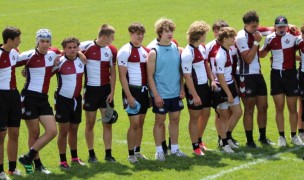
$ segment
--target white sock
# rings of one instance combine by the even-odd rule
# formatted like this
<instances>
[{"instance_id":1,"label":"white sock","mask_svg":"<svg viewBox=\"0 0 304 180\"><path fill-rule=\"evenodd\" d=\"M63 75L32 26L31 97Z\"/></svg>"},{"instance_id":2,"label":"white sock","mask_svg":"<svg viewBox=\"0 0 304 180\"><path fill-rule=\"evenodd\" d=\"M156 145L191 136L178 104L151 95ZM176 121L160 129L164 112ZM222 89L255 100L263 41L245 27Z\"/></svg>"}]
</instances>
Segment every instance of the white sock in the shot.
<instances>
[{"instance_id":1,"label":"white sock","mask_svg":"<svg viewBox=\"0 0 304 180\"><path fill-rule=\"evenodd\" d=\"M175 145L171 144L171 151L173 154L177 152L178 148L178 144L173 144Z\"/></svg>"},{"instance_id":2,"label":"white sock","mask_svg":"<svg viewBox=\"0 0 304 180\"><path fill-rule=\"evenodd\" d=\"M159 152L163 152L162 146L156 146L156 152L158 153Z\"/></svg>"}]
</instances>

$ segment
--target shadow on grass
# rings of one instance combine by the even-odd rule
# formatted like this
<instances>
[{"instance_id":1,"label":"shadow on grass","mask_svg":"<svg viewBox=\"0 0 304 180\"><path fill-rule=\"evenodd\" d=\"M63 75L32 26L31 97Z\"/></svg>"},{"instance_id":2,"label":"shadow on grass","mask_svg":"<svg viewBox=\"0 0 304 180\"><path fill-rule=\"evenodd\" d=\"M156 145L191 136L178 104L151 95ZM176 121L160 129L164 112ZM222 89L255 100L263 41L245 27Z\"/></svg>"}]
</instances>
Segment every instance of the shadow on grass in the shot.
<instances>
[{"instance_id":1,"label":"shadow on grass","mask_svg":"<svg viewBox=\"0 0 304 180\"><path fill-rule=\"evenodd\" d=\"M14 179L32 179L30 180L39 179L86 179L93 178L96 174L100 175L102 173L112 173L117 175L128 176L132 175L132 174L129 170L130 168L126 165L116 162L115 163L107 162L102 163L100 162L95 162L97 163L93 163L86 166L81 166L77 165L73 166L68 170L62 170L61 173L54 173L49 175L43 174L39 172L29 175L26 176L14 177Z\"/></svg>"}]
</instances>

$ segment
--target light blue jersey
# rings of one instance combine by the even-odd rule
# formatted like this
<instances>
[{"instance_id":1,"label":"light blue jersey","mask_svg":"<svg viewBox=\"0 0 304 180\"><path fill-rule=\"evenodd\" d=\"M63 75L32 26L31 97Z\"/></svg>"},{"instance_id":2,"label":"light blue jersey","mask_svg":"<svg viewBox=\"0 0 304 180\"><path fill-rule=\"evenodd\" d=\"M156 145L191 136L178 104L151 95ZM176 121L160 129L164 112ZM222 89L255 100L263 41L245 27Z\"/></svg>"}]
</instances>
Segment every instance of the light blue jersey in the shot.
<instances>
[{"instance_id":1,"label":"light blue jersey","mask_svg":"<svg viewBox=\"0 0 304 180\"><path fill-rule=\"evenodd\" d=\"M179 97L180 93L180 56L179 51L175 44L171 43L171 44L167 46L163 46L158 44L155 48L156 52L155 71L154 75L154 79L156 86L156 88L161 98L165 99L176 98L174 97ZM154 97L153 93L151 97Z\"/></svg>"}]
</instances>

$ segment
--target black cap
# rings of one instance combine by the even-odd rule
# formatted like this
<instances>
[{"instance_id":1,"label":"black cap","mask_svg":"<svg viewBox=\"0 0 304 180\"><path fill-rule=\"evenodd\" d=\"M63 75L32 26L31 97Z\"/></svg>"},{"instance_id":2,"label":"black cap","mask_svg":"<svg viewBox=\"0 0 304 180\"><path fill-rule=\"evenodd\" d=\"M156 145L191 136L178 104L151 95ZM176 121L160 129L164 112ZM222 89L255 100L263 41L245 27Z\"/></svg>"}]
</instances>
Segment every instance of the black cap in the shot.
<instances>
[{"instance_id":1,"label":"black cap","mask_svg":"<svg viewBox=\"0 0 304 180\"><path fill-rule=\"evenodd\" d=\"M275 20L275 25L276 27L283 26L288 26L288 22L286 17L284 16L278 16Z\"/></svg>"}]
</instances>

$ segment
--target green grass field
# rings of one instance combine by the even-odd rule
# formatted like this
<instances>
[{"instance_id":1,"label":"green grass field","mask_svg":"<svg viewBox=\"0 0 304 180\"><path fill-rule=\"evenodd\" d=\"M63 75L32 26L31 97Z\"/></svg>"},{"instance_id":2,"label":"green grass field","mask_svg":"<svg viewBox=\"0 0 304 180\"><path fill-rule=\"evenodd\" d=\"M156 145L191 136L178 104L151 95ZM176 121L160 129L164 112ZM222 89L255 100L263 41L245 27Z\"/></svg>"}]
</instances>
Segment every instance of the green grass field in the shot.
<instances>
[{"instance_id":1,"label":"green grass field","mask_svg":"<svg viewBox=\"0 0 304 180\"><path fill-rule=\"evenodd\" d=\"M0 0L0 28L2 29L9 25L19 27L22 31L20 50L24 51L35 47L35 32L41 28L49 28L53 34L53 45L60 48L60 43L65 37L76 36L82 41L96 39L98 28L104 23L108 23L116 28L115 40L113 43L118 49L124 44L130 41L127 29L128 25L133 22L141 22L146 28L144 46L156 37L153 30L155 21L161 17L167 17L173 19L177 26L174 36L182 47L186 47L186 31L191 23L196 20L204 20L211 25L218 19L223 19L238 30L243 28L242 15L249 10L256 10L260 17L260 24L264 26L273 26L275 17L279 15L285 15L291 23L300 26L304 21L302 1L295 0L291 3L281 0L227 0L223 1L209 0L201 1L197 0L191 1L173 0L152 1L118 0L114 1L84 0L74 1L70 0L54 1L22 0L16 1ZM192 148L188 131L188 114L187 109L183 110L181 115L179 143L181 148L190 157L177 159L169 156L165 162L156 162L154 158L155 148L152 130L154 122L154 116L150 110L146 117L142 147L142 152L151 160L143 161L138 165L132 165L127 160L128 151L126 141L126 133L129 125L128 118L122 107L121 94L121 86L117 79L115 98L115 107L119 114L118 122L113 126L113 143L112 152L117 161L116 163L107 163L103 160L104 152L101 123L97 123L95 129L95 150L100 162L95 164L89 164L85 167L73 166L69 172L61 172L58 166L59 158L56 140L54 140L41 151L41 157L43 164L51 170L54 174L48 175L37 173L26 175L15 179L180 179L296 179L303 179L303 162L301 158L303 149L291 145L285 148L271 147L265 147L254 150L245 147L246 140L241 119L233 134L236 139L240 141L242 147L234 155L228 155L220 152L216 147L217 136L214 124L214 115L213 110L203 139L212 151L208 151L204 157L195 157L192 153ZM268 137L277 143L278 134L275 119L275 110L271 96L269 96L268 123L267 131ZM88 156L84 135L84 116L79 130L78 145L79 157L86 161ZM23 121L20 129L19 148L18 156L27 151L27 129ZM262 69L269 89L270 65L268 57L261 60ZM53 105L53 93L57 85L56 79L53 77L49 93L51 102ZM20 76L21 67L17 72L19 90L21 90L25 80ZM290 130L286 111L285 130L288 142ZM255 122L254 138L257 142L258 130ZM207 42L213 39L213 35L210 31L207 37ZM7 159L5 154L5 169L7 169ZM24 172L23 168L18 162L18 168ZM68 151L68 160L70 156Z\"/></svg>"}]
</instances>

